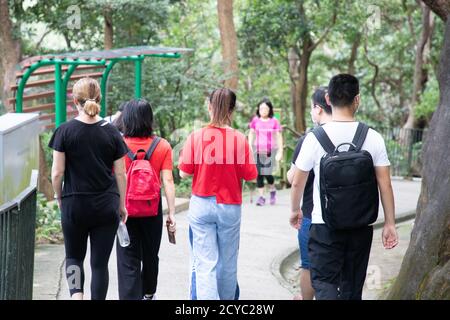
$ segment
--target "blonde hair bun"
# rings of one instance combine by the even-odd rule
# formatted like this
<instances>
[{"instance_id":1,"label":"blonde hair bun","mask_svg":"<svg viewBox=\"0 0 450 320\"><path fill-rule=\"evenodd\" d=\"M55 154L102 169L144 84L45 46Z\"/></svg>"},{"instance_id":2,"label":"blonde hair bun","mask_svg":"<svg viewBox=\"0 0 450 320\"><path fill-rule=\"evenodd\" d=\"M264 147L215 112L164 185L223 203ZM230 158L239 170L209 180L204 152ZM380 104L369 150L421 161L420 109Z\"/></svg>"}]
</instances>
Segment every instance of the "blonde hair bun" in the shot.
<instances>
[{"instance_id":1,"label":"blonde hair bun","mask_svg":"<svg viewBox=\"0 0 450 320\"><path fill-rule=\"evenodd\" d=\"M74 98L76 98L86 114L91 117L94 117L99 114L101 109L99 103L101 99L101 92L100 87L97 81L92 78L86 77L79 80L74 84L73 89L73 94Z\"/></svg>"}]
</instances>

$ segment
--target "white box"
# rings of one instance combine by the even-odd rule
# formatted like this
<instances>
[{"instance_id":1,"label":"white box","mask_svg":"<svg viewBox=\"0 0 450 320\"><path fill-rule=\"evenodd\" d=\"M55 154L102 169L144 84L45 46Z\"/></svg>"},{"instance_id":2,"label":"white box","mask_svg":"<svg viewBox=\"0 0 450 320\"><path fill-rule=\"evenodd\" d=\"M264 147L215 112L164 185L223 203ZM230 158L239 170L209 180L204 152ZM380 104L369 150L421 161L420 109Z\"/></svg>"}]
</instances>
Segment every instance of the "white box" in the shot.
<instances>
[{"instance_id":1,"label":"white box","mask_svg":"<svg viewBox=\"0 0 450 320\"><path fill-rule=\"evenodd\" d=\"M39 118L38 114L32 113L8 113L0 117L0 205L12 200L21 192L29 186L32 170L39 170L39 135L40 131Z\"/></svg>"}]
</instances>

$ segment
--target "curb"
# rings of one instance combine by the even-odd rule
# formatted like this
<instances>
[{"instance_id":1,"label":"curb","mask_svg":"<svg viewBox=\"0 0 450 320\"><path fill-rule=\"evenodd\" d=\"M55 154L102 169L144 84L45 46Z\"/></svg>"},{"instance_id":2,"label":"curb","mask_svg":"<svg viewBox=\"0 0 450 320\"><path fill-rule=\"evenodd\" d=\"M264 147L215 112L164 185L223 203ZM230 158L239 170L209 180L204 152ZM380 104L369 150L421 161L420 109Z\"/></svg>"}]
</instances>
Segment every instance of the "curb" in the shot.
<instances>
[{"instance_id":1,"label":"curb","mask_svg":"<svg viewBox=\"0 0 450 320\"><path fill-rule=\"evenodd\" d=\"M190 201L190 198L175 198L176 203L177 201L179 202L175 204L175 214L188 210ZM166 202L165 197L162 197L161 201L163 201L163 215L167 215L168 213L168 208L164 208L164 207L166 204Z\"/></svg>"},{"instance_id":2,"label":"curb","mask_svg":"<svg viewBox=\"0 0 450 320\"><path fill-rule=\"evenodd\" d=\"M276 257L273 261L271 265L271 272L278 281L282 287L283 287L293 294L296 294L293 289L293 287L285 278L283 270L288 263L292 260L292 257L298 253L298 247L293 248L295 249L290 248L283 253ZM396 217L396 224L412 219L416 216L416 210L412 210L404 213ZM374 230L383 228L384 223L384 219L381 221L379 221L373 224Z\"/></svg>"}]
</instances>

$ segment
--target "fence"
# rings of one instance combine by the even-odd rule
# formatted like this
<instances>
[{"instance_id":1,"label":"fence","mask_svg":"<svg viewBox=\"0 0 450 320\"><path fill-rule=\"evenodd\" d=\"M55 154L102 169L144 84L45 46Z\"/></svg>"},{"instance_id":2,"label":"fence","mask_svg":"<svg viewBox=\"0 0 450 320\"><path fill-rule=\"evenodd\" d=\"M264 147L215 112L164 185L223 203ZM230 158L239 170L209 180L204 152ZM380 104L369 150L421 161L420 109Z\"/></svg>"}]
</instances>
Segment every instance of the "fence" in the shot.
<instances>
[{"instance_id":1,"label":"fence","mask_svg":"<svg viewBox=\"0 0 450 320\"><path fill-rule=\"evenodd\" d=\"M388 156L391 163L391 175L395 176L410 177L420 177L422 168L421 155L423 143L428 130L418 129L388 128L373 128L376 130L382 135L385 141ZM284 131L283 135L285 140L294 141L295 143L285 144L284 160L280 172L280 177L283 183L285 180L285 174L290 166L290 162L296 142L298 138L296 132L290 128L284 127Z\"/></svg>"},{"instance_id":2,"label":"fence","mask_svg":"<svg viewBox=\"0 0 450 320\"><path fill-rule=\"evenodd\" d=\"M386 145L387 151L391 165L391 174L395 176L412 177L421 177L422 166L421 157L423 142L426 136L427 130L419 129L387 128L377 128L376 130L383 136Z\"/></svg>"},{"instance_id":3,"label":"fence","mask_svg":"<svg viewBox=\"0 0 450 320\"><path fill-rule=\"evenodd\" d=\"M0 300L32 300L33 284L34 257L37 191L37 174L35 170L32 175L30 186L27 188L13 200L0 206Z\"/></svg>"}]
</instances>

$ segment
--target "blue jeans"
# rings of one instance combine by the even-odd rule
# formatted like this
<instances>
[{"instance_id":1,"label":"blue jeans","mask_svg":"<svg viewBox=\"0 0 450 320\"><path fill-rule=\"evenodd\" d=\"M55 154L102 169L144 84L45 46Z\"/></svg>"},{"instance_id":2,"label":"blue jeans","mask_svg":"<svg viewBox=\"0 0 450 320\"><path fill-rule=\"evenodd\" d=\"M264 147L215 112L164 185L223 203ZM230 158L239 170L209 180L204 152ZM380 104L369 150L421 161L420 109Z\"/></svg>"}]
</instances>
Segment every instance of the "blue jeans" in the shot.
<instances>
[{"instance_id":1,"label":"blue jeans","mask_svg":"<svg viewBox=\"0 0 450 320\"><path fill-rule=\"evenodd\" d=\"M308 249L309 236L311 223L311 219L303 217L302 224L300 229L298 232L298 239L300 251L300 258L301 268L309 270L310 269L310 265Z\"/></svg>"},{"instance_id":2,"label":"blue jeans","mask_svg":"<svg viewBox=\"0 0 450 320\"><path fill-rule=\"evenodd\" d=\"M190 291L191 299L196 300L230 300L237 299L239 294L239 290L237 282L237 261L239 248L241 215L241 205L216 204L216 197L201 197L192 195L190 202L189 212L188 217L190 225L189 232L191 247L191 286Z\"/></svg>"}]
</instances>

